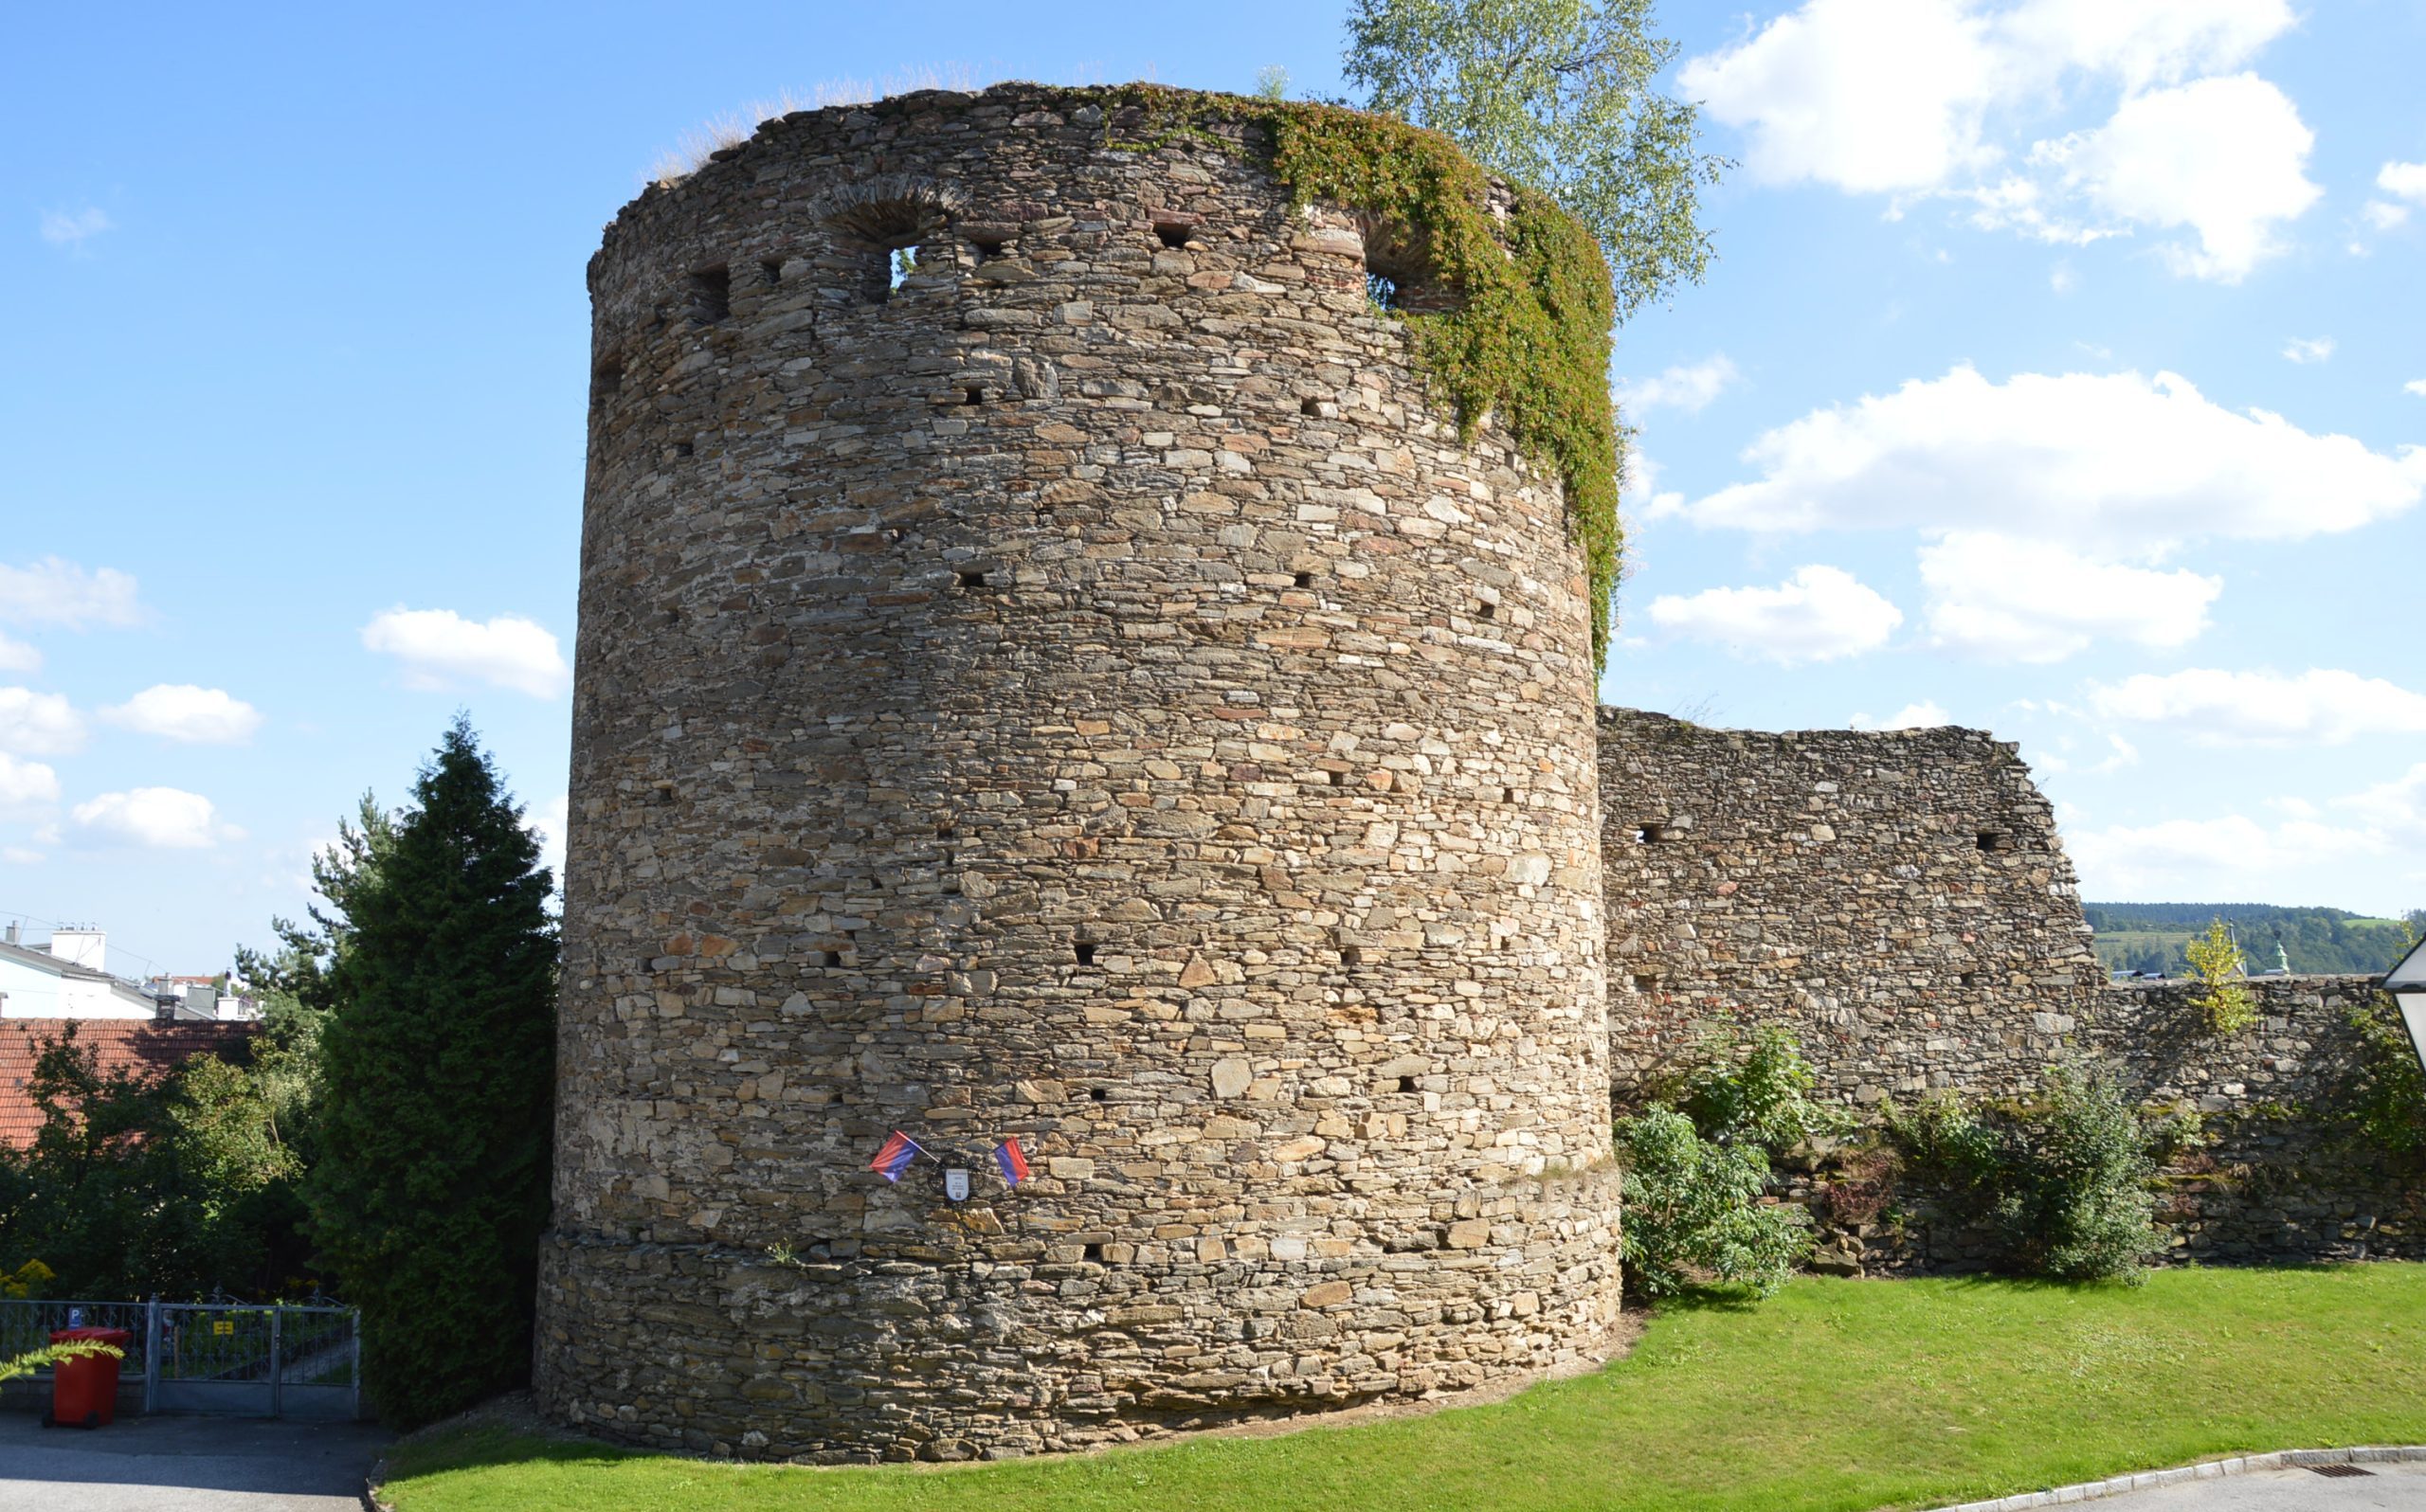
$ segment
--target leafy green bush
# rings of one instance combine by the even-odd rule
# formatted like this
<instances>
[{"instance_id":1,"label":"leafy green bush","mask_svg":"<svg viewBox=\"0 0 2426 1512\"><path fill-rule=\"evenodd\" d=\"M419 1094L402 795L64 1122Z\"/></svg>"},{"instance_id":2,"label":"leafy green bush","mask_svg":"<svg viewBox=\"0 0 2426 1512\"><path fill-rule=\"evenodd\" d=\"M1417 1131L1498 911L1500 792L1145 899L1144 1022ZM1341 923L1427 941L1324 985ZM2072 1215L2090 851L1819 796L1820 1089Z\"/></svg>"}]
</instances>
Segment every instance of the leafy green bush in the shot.
<instances>
[{"instance_id":1,"label":"leafy green bush","mask_svg":"<svg viewBox=\"0 0 2426 1512\"><path fill-rule=\"evenodd\" d=\"M1755 1144L1723 1145L1701 1137L1690 1117L1657 1104L1642 1114L1620 1121L1616 1129L1617 1150L1626 1168L1622 1258L1632 1288L1648 1297L1672 1294L1702 1275L1723 1282L1745 1284L1764 1297L1775 1291L1811 1250L1810 1218L1800 1207L1760 1203L1770 1174L1767 1159Z\"/></svg>"},{"instance_id":2,"label":"leafy green bush","mask_svg":"<svg viewBox=\"0 0 2426 1512\"><path fill-rule=\"evenodd\" d=\"M1718 1050L1686 1078L1680 1106L1704 1138L1727 1143L1754 1143L1775 1157L1820 1135L1839 1132L1850 1122L1840 1110L1811 1103L1807 1095L1816 1084L1816 1074L1790 1033L1765 1025Z\"/></svg>"},{"instance_id":3,"label":"leafy green bush","mask_svg":"<svg viewBox=\"0 0 2426 1512\"><path fill-rule=\"evenodd\" d=\"M1760 1295L1771 1294L1812 1250L1811 1219L1800 1206L1761 1203L1770 1178L1770 1157L1842 1125L1843 1116L1808 1101L1816 1076L1792 1035L1772 1026L1713 1045L1675 1089L1676 1107L1662 1100L1616 1125L1616 1149L1627 1167L1622 1256L1633 1287L1646 1297L1670 1294L1698 1276L1750 1286Z\"/></svg>"},{"instance_id":4,"label":"leafy green bush","mask_svg":"<svg viewBox=\"0 0 2426 1512\"><path fill-rule=\"evenodd\" d=\"M2054 1070L2038 1101L1993 1108L1941 1093L1908 1113L1891 1108L1888 1127L1914 1167L1942 1185L1967 1215L1997 1235L2004 1264L2021 1272L2069 1280L2141 1280L2144 1261L2164 1248L2150 1189L2163 1149L2176 1131L2150 1125L2131 1107L2111 1076L2102 1071L2066 1067Z\"/></svg>"},{"instance_id":5,"label":"leafy green bush","mask_svg":"<svg viewBox=\"0 0 2426 1512\"><path fill-rule=\"evenodd\" d=\"M2363 1138L2377 1148L2410 1155L2426 1154L2426 1077L2390 995L2379 992L2350 1010L2349 1020L2361 1038L2363 1049L2347 1089L2347 1106Z\"/></svg>"}]
</instances>

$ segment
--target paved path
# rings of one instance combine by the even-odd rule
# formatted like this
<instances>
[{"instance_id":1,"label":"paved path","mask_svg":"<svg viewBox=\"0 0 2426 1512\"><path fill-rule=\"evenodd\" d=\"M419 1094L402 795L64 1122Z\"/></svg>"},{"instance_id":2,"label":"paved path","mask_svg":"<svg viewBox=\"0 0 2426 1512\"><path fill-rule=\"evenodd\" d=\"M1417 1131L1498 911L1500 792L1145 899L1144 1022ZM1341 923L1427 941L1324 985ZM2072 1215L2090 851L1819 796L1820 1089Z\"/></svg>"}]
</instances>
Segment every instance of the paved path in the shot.
<instances>
[{"instance_id":1,"label":"paved path","mask_svg":"<svg viewBox=\"0 0 2426 1512\"><path fill-rule=\"evenodd\" d=\"M2426 1512L2426 1462L2363 1465L2368 1476L2328 1477L2305 1467L2266 1470L2127 1494L2083 1505L2123 1512Z\"/></svg>"},{"instance_id":2,"label":"paved path","mask_svg":"<svg viewBox=\"0 0 2426 1512\"><path fill-rule=\"evenodd\" d=\"M100 1430L44 1429L34 1413L0 1413L0 1512L360 1512L365 1478L391 1435L369 1426L176 1416L125 1418Z\"/></svg>"}]
</instances>

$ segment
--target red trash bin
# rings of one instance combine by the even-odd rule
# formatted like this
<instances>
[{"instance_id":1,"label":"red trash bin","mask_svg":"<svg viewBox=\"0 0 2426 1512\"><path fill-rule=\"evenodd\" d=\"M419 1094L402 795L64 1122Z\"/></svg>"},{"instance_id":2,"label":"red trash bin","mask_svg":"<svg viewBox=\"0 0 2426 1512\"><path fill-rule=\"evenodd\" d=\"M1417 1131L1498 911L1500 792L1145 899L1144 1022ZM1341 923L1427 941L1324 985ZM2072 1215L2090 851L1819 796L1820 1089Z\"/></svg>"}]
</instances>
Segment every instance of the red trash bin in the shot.
<instances>
[{"instance_id":1,"label":"red trash bin","mask_svg":"<svg viewBox=\"0 0 2426 1512\"><path fill-rule=\"evenodd\" d=\"M93 1429L114 1422L120 1364L119 1357L97 1353L63 1359L54 1366L53 1402L47 1424ZM119 1329L84 1327L51 1332L50 1342L92 1341L111 1345L123 1351L133 1340L129 1331Z\"/></svg>"}]
</instances>

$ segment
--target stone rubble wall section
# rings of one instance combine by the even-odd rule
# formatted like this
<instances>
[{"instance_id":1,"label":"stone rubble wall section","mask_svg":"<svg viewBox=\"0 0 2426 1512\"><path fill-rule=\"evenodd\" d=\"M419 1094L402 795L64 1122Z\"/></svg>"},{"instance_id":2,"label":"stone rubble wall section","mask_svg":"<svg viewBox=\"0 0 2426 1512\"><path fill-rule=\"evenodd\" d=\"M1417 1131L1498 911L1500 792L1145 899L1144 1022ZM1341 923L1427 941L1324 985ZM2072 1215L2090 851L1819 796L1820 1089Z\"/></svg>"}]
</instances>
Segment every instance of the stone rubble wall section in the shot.
<instances>
[{"instance_id":1,"label":"stone rubble wall section","mask_svg":"<svg viewBox=\"0 0 2426 1512\"><path fill-rule=\"evenodd\" d=\"M595 342L570 791L554 1229L543 1258L535 1391L552 1418L643 1444L755 1457L868 1461L1065 1449L1240 1415L1427 1395L1573 1361L1616 1317L1618 1181L1610 1159L1596 762L1584 567L1559 491L1489 425L1471 446L1427 397L1403 325L1372 310L1348 208L1294 207L1240 130L1124 150L1150 123L1061 92L1007 86L791 116L622 212L590 267ZM896 1127L974 1171L973 1199L948 1202L931 1161L891 1185L865 1166ZM1006 1191L987 1154L1006 1135L1022 1140L1034 1179ZM894 286L885 241L916 243L915 268Z\"/></svg>"},{"instance_id":2,"label":"stone rubble wall section","mask_svg":"<svg viewBox=\"0 0 2426 1512\"><path fill-rule=\"evenodd\" d=\"M1818 1069L1820 1096L1864 1107L1949 1085L1977 1089L2026 1088L2077 1023L2103 979L2051 809L2010 745L1970 729L1767 733L1708 729L1657 713L1602 708L1599 719L1615 1096L1629 1104L1693 1057L1713 1028L1775 1023L1794 1033Z\"/></svg>"}]
</instances>

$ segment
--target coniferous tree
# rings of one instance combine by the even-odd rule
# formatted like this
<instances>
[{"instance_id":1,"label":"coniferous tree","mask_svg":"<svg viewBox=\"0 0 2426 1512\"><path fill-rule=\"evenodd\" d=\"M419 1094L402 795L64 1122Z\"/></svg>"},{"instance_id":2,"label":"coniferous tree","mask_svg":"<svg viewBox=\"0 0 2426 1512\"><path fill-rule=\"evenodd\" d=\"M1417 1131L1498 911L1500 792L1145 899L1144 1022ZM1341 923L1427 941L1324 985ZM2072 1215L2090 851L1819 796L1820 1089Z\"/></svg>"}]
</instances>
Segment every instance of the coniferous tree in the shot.
<instances>
[{"instance_id":1,"label":"coniferous tree","mask_svg":"<svg viewBox=\"0 0 2426 1512\"><path fill-rule=\"evenodd\" d=\"M459 717L421 775L383 853L344 901L351 939L331 965L331 1008L321 1036L320 1156L307 1185L315 1236L344 1298L361 1307L366 1392L383 1420L407 1428L456 1412L522 1380L528 1370L538 1240L548 1214L557 938L545 904L552 882L531 835L467 723Z\"/></svg>"}]
</instances>

